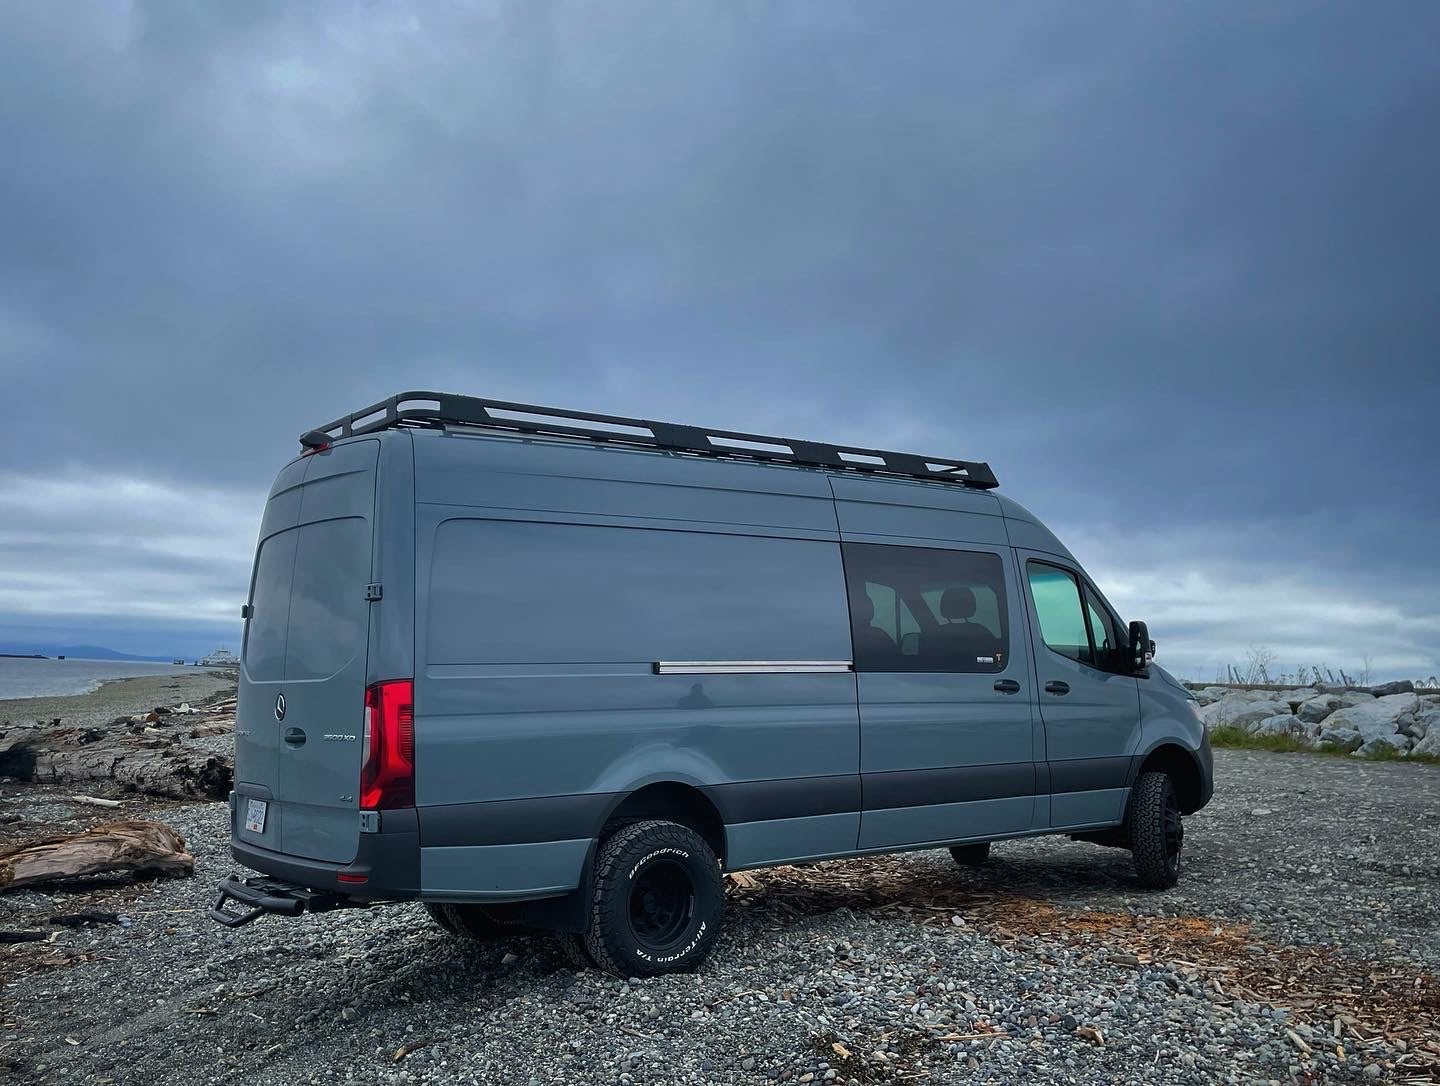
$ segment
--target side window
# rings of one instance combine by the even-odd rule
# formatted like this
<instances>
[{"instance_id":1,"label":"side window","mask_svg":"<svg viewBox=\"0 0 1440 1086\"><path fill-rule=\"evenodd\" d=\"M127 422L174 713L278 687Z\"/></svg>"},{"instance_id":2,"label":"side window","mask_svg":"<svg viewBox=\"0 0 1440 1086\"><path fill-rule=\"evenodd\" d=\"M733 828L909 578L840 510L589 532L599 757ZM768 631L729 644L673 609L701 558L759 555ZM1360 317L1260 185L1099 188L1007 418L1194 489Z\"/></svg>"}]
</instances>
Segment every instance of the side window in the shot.
<instances>
[{"instance_id":1,"label":"side window","mask_svg":"<svg viewBox=\"0 0 1440 1086\"><path fill-rule=\"evenodd\" d=\"M573 663L776 660L841 661L851 657L839 546L833 542L625 527L456 518L437 526L426 597L425 659L428 664Z\"/></svg>"},{"instance_id":2,"label":"side window","mask_svg":"<svg viewBox=\"0 0 1440 1086\"><path fill-rule=\"evenodd\" d=\"M863 544L843 544L850 607L856 671L908 671L984 673L1002 672L1008 663L1008 617L1002 559L995 553Z\"/></svg>"},{"instance_id":3,"label":"side window","mask_svg":"<svg viewBox=\"0 0 1440 1086\"><path fill-rule=\"evenodd\" d=\"M885 633L897 646L902 638L899 632L900 622L900 603L898 595L891 586L874 582L865 584L864 590L869 599L870 624ZM860 609L863 613L865 609L863 604Z\"/></svg>"},{"instance_id":4,"label":"side window","mask_svg":"<svg viewBox=\"0 0 1440 1086\"><path fill-rule=\"evenodd\" d=\"M291 528L271 536L262 543L256 565L249 604L251 617L247 620L242 655L248 677L256 681L271 681L284 679L292 579L297 546L298 530Z\"/></svg>"},{"instance_id":5,"label":"side window","mask_svg":"<svg viewBox=\"0 0 1440 1086\"><path fill-rule=\"evenodd\" d=\"M1027 565L1027 576L1041 630L1041 638L1049 649L1078 662L1092 663L1086 619L1081 605L1079 586L1071 574L1057 567L1031 560Z\"/></svg>"},{"instance_id":6,"label":"side window","mask_svg":"<svg viewBox=\"0 0 1440 1086\"><path fill-rule=\"evenodd\" d=\"M369 614L362 590L369 577L371 542L369 522L362 518L343 518L307 524L278 533L263 541L256 564L242 656L248 676L256 681L324 679L339 670L366 646Z\"/></svg>"},{"instance_id":7,"label":"side window","mask_svg":"<svg viewBox=\"0 0 1440 1086\"><path fill-rule=\"evenodd\" d=\"M1094 651L1094 665L1104 670L1122 673L1126 671L1126 652L1128 637L1121 629L1109 610L1087 583L1082 588Z\"/></svg>"},{"instance_id":8,"label":"side window","mask_svg":"<svg viewBox=\"0 0 1440 1086\"><path fill-rule=\"evenodd\" d=\"M914 656L918 654L920 624L892 585L867 581L864 588L873 609L871 625L883 631L898 648L901 655Z\"/></svg>"},{"instance_id":9,"label":"side window","mask_svg":"<svg viewBox=\"0 0 1440 1086\"><path fill-rule=\"evenodd\" d=\"M289 607L285 679L290 680L324 679L338 671L366 647L369 613L363 587L370 577L371 533L368 520L352 517L307 524L300 527Z\"/></svg>"}]
</instances>

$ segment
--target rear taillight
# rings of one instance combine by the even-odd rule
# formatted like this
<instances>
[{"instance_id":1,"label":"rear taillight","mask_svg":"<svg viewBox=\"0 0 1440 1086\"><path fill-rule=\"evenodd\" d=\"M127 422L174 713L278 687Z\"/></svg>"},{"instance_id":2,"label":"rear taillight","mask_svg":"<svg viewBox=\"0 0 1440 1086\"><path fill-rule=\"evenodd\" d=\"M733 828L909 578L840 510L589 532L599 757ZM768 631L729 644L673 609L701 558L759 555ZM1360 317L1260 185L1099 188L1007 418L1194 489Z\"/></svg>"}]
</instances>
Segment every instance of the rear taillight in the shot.
<instances>
[{"instance_id":1,"label":"rear taillight","mask_svg":"<svg viewBox=\"0 0 1440 1086\"><path fill-rule=\"evenodd\" d=\"M413 681L407 679L377 683L366 689L365 758L361 773L360 808L374 810L414 806L415 799L414 770Z\"/></svg>"}]
</instances>

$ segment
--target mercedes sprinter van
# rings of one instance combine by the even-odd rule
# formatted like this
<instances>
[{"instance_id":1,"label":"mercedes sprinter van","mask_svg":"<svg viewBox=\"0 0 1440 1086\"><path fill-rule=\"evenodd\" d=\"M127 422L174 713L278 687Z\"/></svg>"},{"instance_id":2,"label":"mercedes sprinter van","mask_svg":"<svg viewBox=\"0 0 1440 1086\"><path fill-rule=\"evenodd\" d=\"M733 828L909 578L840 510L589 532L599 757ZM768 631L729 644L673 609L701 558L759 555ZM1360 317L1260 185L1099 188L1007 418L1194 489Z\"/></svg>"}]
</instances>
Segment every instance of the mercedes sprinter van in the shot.
<instances>
[{"instance_id":1,"label":"mercedes sprinter van","mask_svg":"<svg viewBox=\"0 0 1440 1086\"><path fill-rule=\"evenodd\" d=\"M389 901L419 901L445 931L482 938L531 928L557 932L571 954L624 977L691 969L717 937L726 870L945 846L961 864L983 862L993 841L1056 832L1130 849L1140 884L1167 888L1179 877L1184 817L1212 797L1212 753L1192 696L1157 664L1144 623L1124 623L1064 545L1023 507L1001 494L987 464L413 391L303 435L301 454L281 470L265 506L245 616L231 816L234 859L261 875L222 881L211 914L221 924Z\"/></svg>"}]
</instances>

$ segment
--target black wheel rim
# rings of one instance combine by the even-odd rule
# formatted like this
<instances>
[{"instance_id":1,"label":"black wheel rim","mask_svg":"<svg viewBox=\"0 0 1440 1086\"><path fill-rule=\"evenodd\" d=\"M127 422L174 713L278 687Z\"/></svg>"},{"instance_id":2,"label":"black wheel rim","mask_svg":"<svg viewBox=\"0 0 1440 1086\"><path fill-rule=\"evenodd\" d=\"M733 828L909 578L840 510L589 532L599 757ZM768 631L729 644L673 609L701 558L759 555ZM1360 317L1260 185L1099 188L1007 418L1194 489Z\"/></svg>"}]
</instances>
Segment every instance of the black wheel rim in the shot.
<instances>
[{"instance_id":1,"label":"black wheel rim","mask_svg":"<svg viewBox=\"0 0 1440 1086\"><path fill-rule=\"evenodd\" d=\"M695 888L689 873L679 864L663 860L651 864L636 877L631 886L629 905L630 926L638 943L648 951L665 952L684 939L695 911Z\"/></svg>"},{"instance_id":2,"label":"black wheel rim","mask_svg":"<svg viewBox=\"0 0 1440 1086\"><path fill-rule=\"evenodd\" d=\"M1173 793L1167 796L1164 814L1164 837L1167 865L1172 872L1179 868L1184 835L1182 816Z\"/></svg>"}]
</instances>

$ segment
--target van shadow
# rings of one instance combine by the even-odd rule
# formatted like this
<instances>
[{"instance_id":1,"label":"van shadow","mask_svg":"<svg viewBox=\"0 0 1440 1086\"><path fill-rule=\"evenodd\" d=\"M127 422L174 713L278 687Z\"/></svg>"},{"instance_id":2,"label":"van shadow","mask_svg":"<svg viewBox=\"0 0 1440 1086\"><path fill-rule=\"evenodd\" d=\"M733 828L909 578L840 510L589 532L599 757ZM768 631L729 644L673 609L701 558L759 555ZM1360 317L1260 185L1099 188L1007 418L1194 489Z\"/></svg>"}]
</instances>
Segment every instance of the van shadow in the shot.
<instances>
[{"instance_id":1,"label":"van shadow","mask_svg":"<svg viewBox=\"0 0 1440 1086\"><path fill-rule=\"evenodd\" d=\"M737 873L727 877L729 905L738 913L814 916L843 909L874 914L964 914L1008 907L1022 902L1061 905L1079 897L1106 897L1138 893L1127 852L1086 847L1073 853L1019 859L996 857L977 867L957 866L945 851L868 857Z\"/></svg>"},{"instance_id":2,"label":"van shadow","mask_svg":"<svg viewBox=\"0 0 1440 1086\"><path fill-rule=\"evenodd\" d=\"M1064 925L1078 901L1106 907L1138 893L1127 852L1079 845L1016 857L999 854L977 868L956 865L945 850L857 858L734 873L726 876L727 915L717 955L732 954L737 946L753 948L775 938L790 923L849 910L879 919L950 926L956 916L981 926L993 921L1046 931ZM519 931L514 938L489 943L455 938L436 929L423 954L395 977L378 978L373 995L383 999L387 984L403 985L416 1001L446 1001L457 980L463 981L469 999L507 998L528 989L539 978L576 972L552 935Z\"/></svg>"}]
</instances>

